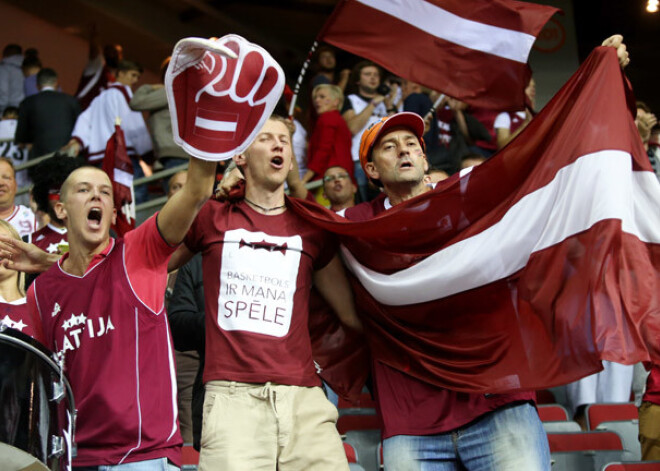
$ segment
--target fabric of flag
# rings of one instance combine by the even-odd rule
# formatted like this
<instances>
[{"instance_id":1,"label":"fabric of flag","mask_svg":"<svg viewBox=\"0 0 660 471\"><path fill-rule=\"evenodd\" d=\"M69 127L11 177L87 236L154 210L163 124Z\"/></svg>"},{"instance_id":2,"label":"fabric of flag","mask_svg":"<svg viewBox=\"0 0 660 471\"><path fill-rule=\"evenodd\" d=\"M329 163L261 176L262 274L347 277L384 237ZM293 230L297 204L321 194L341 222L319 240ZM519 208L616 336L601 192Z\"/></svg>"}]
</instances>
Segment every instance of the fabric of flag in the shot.
<instances>
[{"instance_id":1,"label":"fabric of flag","mask_svg":"<svg viewBox=\"0 0 660 471\"><path fill-rule=\"evenodd\" d=\"M527 59L536 37L550 17L559 10L552 7L510 0L341 0L317 38L375 62L397 75L478 107L497 109L524 109L524 89L530 77Z\"/></svg>"},{"instance_id":2,"label":"fabric of flag","mask_svg":"<svg viewBox=\"0 0 660 471\"><path fill-rule=\"evenodd\" d=\"M320 207L301 200L290 200L290 208L342 237L344 258L353 276L355 295L373 358L429 383L454 390L492 393L523 389L539 389L564 384L601 370L601 359L628 364L644 361L660 362L660 185L652 171L633 120L634 99L612 48L596 48L577 72L516 139L483 165L439 183L435 189L398 205L367 222L352 223Z\"/></svg>"},{"instance_id":3,"label":"fabric of flag","mask_svg":"<svg viewBox=\"0 0 660 471\"><path fill-rule=\"evenodd\" d=\"M115 125L115 131L107 143L103 163L103 169L108 175L112 181L114 202L117 213L117 218L113 228L119 237L123 236L127 232L135 228L136 218L135 203L133 185L133 176L134 174L132 162L126 151L126 144L123 131L119 125Z\"/></svg>"}]
</instances>

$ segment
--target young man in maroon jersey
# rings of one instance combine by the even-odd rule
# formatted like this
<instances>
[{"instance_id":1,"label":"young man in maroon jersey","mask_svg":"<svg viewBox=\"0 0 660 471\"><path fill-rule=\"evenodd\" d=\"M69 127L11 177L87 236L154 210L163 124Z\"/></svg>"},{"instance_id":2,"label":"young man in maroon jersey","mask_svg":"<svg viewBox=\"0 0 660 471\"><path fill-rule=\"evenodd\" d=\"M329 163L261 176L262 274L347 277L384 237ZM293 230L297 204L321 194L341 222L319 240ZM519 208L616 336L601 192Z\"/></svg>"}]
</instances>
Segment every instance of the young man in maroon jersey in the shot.
<instances>
[{"instance_id":1,"label":"young man in maroon jersey","mask_svg":"<svg viewBox=\"0 0 660 471\"><path fill-rule=\"evenodd\" d=\"M33 319L39 319L43 331L40 337L47 347L64 356L66 373L72 386L78 410L76 433L77 455L73 462L75 469L86 470L108 465L132 464L131 469L166 469L181 465L181 439L177 423L176 384L173 350L164 308L168 260L184 237L199 210L212 193L216 163L191 158L186 185L165 204L160 212L121 239L111 239L109 230L116 217L111 181L106 173L94 167L82 167L71 173L62 186L59 200L54 207L57 217L64 221L68 230L69 252L60 259L58 255L47 255L30 245L15 241L11 246L13 262L5 263L19 270L32 258L31 269L40 263L43 268L55 263L33 283L28 293L28 303Z\"/></svg>"},{"instance_id":2,"label":"young man in maroon jersey","mask_svg":"<svg viewBox=\"0 0 660 471\"><path fill-rule=\"evenodd\" d=\"M336 252L336 244L329 235L287 210L283 184L292 166L291 134L286 122L279 118L271 118L265 124L250 147L234 159L245 175L245 199L237 203L210 201L200 212L185 240L188 250L202 252L206 311L206 361L204 379L206 388L200 462L200 470L235 470L256 469L288 471L311 469L334 471L349 469L336 427L337 411L325 398L314 366L307 323L309 295L312 281L347 326L360 329L352 302L352 294Z\"/></svg>"}]
</instances>

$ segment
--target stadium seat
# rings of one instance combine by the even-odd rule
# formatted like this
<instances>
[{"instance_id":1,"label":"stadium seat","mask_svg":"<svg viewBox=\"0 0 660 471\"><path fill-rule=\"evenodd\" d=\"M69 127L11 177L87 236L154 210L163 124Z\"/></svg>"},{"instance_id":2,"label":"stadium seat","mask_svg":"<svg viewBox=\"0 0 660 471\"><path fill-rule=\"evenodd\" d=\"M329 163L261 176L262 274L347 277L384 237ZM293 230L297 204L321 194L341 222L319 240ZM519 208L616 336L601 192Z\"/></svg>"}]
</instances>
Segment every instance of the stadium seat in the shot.
<instances>
[{"instance_id":1,"label":"stadium seat","mask_svg":"<svg viewBox=\"0 0 660 471\"><path fill-rule=\"evenodd\" d=\"M569 421L568 411L562 406L558 404L547 404L545 405L538 405L537 408L540 418L542 422L557 421Z\"/></svg>"},{"instance_id":2,"label":"stadium seat","mask_svg":"<svg viewBox=\"0 0 660 471\"><path fill-rule=\"evenodd\" d=\"M622 440L624 452L622 458L625 461L641 461L641 449L639 441L639 420L627 420L625 421L613 421L603 422L599 424L596 430L612 431L618 434Z\"/></svg>"},{"instance_id":3,"label":"stadium seat","mask_svg":"<svg viewBox=\"0 0 660 471\"><path fill-rule=\"evenodd\" d=\"M382 427L381 421L379 416L374 414L364 415L366 414L350 414L346 415L341 415L337 422L337 429L342 436L351 430L380 430Z\"/></svg>"},{"instance_id":4,"label":"stadium seat","mask_svg":"<svg viewBox=\"0 0 660 471\"><path fill-rule=\"evenodd\" d=\"M355 449L350 443L344 442L343 443L344 449L349 463L356 463L358 462L357 453Z\"/></svg>"},{"instance_id":5,"label":"stadium seat","mask_svg":"<svg viewBox=\"0 0 660 471\"><path fill-rule=\"evenodd\" d=\"M188 443L184 443L182 450L182 464L181 471L196 471L199 461L199 452L193 448L192 444Z\"/></svg>"},{"instance_id":6,"label":"stadium seat","mask_svg":"<svg viewBox=\"0 0 660 471\"><path fill-rule=\"evenodd\" d=\"M625 462L616 462L610 463L603 467L602 471L660 471L660 461L627 461Z\"/></svg>"},{"instance_id":7,"label":"stadium seat","mask_svg":"<svg viewBox=\"0 0 660 471\"><path fill-rule=\"evenodd\" d=\"M589 430L595 430L601 422L609 421L638 420L638 410L634 403L601 403L591 404L586 407L585 415L587 420L587 425Z\"/></svg>"},{"instance_id":8,"label":"stadium seat","mask_svg":"<svg viewBox=\"0 0 660 471\"><path fill-rule=\"evenodd\" d=\"M554 463L553 469L567 471L600 471L605 464L615 461L620 461L623 453L622 441L617 433L603 431L593 432L559 433L549 433L548 438L552 459Z\"/></svg>"},{"instance_id":9,"label":"stadium seat","mask_svg":"<svg viewBox=\"0 0 660 471\"><path fill-rule=\"evenodd\" d=\"M557 433L578 432L582 432L580 425L574 421L569 421L563 420L561 421L543 421L542 424L544 429L546 433Z\"/></svg>"},{"instance_id":10,"label":"stadium seat","mask_svg":"<svg viewBox=\"0 0 660 471\"><path fill-rule=\"evenodd\" d=\"M378 469L384 469L384 465L383 450L382 442L379 442L378 447L377 453Z\"/></svg>"},{"instance_id":11,"label":"stadium seat","mask_svg":"<svg viewBox=\"0 0 660 471\"><path fill-rule=\"evenodd\" d=\"M378 445L381 439L381 434L380 430L351 430L346 432L345 443L349 444L355 449L359 464L369 471L374 471L378 469L377 452Z\"/></svg>"}]
</instances>

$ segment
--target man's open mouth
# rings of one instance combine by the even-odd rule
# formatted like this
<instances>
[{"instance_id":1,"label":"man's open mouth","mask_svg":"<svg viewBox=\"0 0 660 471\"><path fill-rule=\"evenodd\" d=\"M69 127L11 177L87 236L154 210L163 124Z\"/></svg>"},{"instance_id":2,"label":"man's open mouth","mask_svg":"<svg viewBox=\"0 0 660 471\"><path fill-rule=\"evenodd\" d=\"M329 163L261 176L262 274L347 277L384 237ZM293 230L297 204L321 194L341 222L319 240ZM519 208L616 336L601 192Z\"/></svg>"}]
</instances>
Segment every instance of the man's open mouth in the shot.
<instances>
[{"instance_id":1,"label":"man's open mouth","mask_svg":"<svg viewBox=\"0 0 660 471\"><path fill-rule=\"evenodd\" d=\"M91 208L88 213L87 219L91 224L93 226L99 226L101 222L102 216L102 212L100 208Z\"/></svg>"}]
</instances>

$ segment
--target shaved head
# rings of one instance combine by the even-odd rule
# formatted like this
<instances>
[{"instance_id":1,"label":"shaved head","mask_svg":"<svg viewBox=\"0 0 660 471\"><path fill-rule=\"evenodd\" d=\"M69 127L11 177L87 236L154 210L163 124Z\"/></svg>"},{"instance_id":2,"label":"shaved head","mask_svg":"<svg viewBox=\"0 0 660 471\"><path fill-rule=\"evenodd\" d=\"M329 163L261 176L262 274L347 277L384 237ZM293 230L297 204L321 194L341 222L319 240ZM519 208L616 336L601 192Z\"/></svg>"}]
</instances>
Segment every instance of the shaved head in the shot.
<instances>
[{"instance_id":1,"label":"shaved head","mask_svg":"<svg viewBox=\"0 0 660 471\"><path fill-rule=\"evenodd\" d=\"M90 171L94 171L102 173L107 179L111 186L111 182L106 172L96 167L87 165L77 169L70 173L70 174L63 183L61 187L60 194L60 201L65 202L68 196L68 193L73 184L77 182L80 178Z\"/></svg>"}]
</instances>

